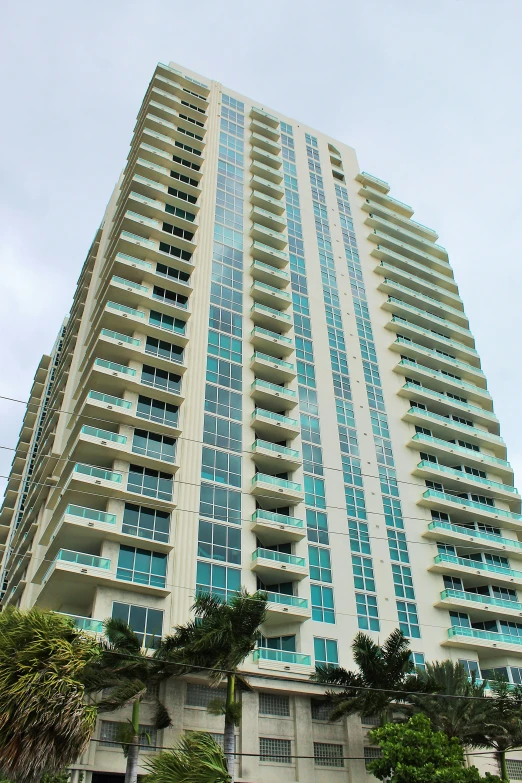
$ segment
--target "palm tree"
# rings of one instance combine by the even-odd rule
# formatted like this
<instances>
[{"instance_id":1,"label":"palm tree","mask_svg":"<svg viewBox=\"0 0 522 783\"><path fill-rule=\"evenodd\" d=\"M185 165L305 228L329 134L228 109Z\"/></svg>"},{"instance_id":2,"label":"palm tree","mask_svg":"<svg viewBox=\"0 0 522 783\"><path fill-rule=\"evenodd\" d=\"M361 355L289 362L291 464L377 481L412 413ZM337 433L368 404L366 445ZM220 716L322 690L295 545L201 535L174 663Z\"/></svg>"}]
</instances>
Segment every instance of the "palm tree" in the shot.
<instances>
[{"instance_id":1,"label":"palm tree","mask_svg":"<svg viewBox=\"0 0 522 783\"><path fill-rule=\"evenodd\" d=\"M140 745L140 719L141 703L148 689L176 673L175 667L159 655L164 641L160 640L153 656L148 654L149 650L142 647L140 639L125 621L115 618L111 618L104 621L105 639L100 641L101 653L95 665L89 670L86 685L91 693L99 692L102 688L109 689L108 695L97 702L97 710L101 713L114 711L128 705L132 705L132 715L128 723L122 725L118 738L122 742L127 758L125 783L136 783ZM156 706L153 728L160 729L168 727L172 721L164 704L155 698Z\"/></svg>"},{"instance_id":2,"label":"palm tree","mask_svg":"<svg viewBox=\"0 0 522 783\"><path fill-rule=\"evenodd\" d=\"M332 692L328 694L332 709L330 720L336 720L345 715L358 714L364 717L379 715L381 725L388 723L391 703L399 701L407 701L406 693L420 690L419 674L411 660L408 640L399 629L395 629L382 646L377 644L367 635L361 632L356 635L352 644L353 655L359 671L348 671L341 667L329 666L318 666L312 679L325 684L342 686L343 692Z\"/></svg>"},{"instance_id":3,"label":"palm tree","mask_svg":"<svg viewBox=\"0 0 522 783\"><path fill-rule=\"evenodd\" d=\"M161 753L145 765L148 771L147 783L204 783L230 783L231 777L227 770L227 763L223 750L207 732L192 732L180 740L177 746L172 749Z\"/></svg>"},{"instance_id":4,"label":"palm tree","mask_svg":"<svg viewBox=\"0 0 522 783\"><path fill-rule=\"evenodd\" d=\"M464 667L459 663L447 660L440 662L427 663L425 671L419 673L418 677L421 684L421 691L436 690L439 695L434 696L421 693L410 697L410 712L415 713L423 713L430 719L433 730L444 732L450 739L456 737L462 745L475 746L474 737L483 725L486 715L489 711L490 701L485 702L485 683L476 683L474 677L470 680Z\"/></svg>"},{"instance_id":5,"label":"palm tree","mask_svg":"<svg viewBox=\"0 0 522 783\"><path fill-rule=\"evenodd\" d=\"M97 708L85 702L84 671L100 655L96 641L75 629L68 618L55 613L34 609L23 611L9 607L0 614L0 768L4 776L20 783L33 783L40 780L44 773L55 773L73 764L85 749L95 728Z\"/></svg>"},{"instance_id":6,"label":"palm tree","mask_svg":"<svg viewBox=\"0 0 522 783\"><path fill-rule=\"evenodd\" d=\"M185 671L206 669L215 685L225 679L227 684L225 702L211 707L224 715L224 749L230 781L234 783L234 727L239 724L241 712L240 705L235 698L237 669L257 645L260 635L259 628L266 618L267 593L260 591L250 594L242 589L227 601L217 596L206 593L198 595L192 608L195 614L194 620L182 626L177 627L174 636L164 638L164 643L158 654L185 666Z\"/></svg>"},{"instance_id":7,"label":"palm tree","mask_svg":"<svg viewBox=\"0 0 522 783\"><path fill-rule=\"evenodd\" d=\"M504 680L492 680L490 684L492 692L492 698L487 698L487 708L483 725L477 732L474 738L474 744L493 748L498 762L502 780L509 782L506 759L506 751L522 748L522 686L513 686Z\"/></svg>"}]
</instances>

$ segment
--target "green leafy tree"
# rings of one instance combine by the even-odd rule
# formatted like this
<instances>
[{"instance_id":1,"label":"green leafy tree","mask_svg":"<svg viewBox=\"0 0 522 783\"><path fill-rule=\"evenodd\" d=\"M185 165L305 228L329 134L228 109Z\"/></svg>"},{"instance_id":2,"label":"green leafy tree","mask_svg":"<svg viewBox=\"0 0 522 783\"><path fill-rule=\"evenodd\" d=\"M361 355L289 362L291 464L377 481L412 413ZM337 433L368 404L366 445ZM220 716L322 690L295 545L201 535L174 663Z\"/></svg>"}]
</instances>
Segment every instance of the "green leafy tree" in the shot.
<instances>
[{"instance_id":1,"label":"green leafy tree","mask_svg":"<svg viewBox=\"0 0 522 783\"><path fill-rule=\"evenodd\" d=\"M9 608L0 614L0 770L7 778L20 783L37 783L45 773L54 774L73 764L85 749L95 727L97 709L95 705L87 704L84 680L85 671L101 653L96 641L75 629L70 620L58 614L34 609L27 611Z\"/></svg>"},{"instance_id":2,"label":"green leafy tree","mask_svg":"<svg viewBox=\"0 0 522 783\"><path fill-rule=\"evenodd\" d=\"M443 731L450 739L455 737L462 745L476 746L476 734L483 728L490 703L485 696L485 683L476 683L474 677L470 680L466 671L461 664L446 660L441 662L426 663L426 670L418 675L421 691L427 691L435 687L438 695L431 695L427 692L416 694L410 698L412 713L424 713L430 719L432 728L437 731ZM449 698L441 697L442 693Z\"/></svg>"},{"instance_id":3,"label":"green leafy tree","mask_svg":"<svg viewBox=\"0 0 522 783\"><path fill-rule=\"evenodd\" d=\"M88 672L86 683L92 693L103 689L108 691L97 704L98 712L103 713L114 711L126 706L132 706L132 715L129 721L121 725L118 740L122 743L127 759L125 783L136 783L140 748L144 741L140 734L140 717L142 701L148 689L152 688L176 672L175 667L167 663L161 653L163 641L158 639L158 646L153 655L149 654L149 650L142 647L141 641L128 624L121 619L111 618L104 622L105 639L100 642L101 653L94 666ZM168 711L163 703L155 698L155 712L153 727L159 730L168 727L171 721Z\"/></svg>"},{"instance_id":4,"label":"green leafy tree","mask_svg":"<svg viewBox=\"0 0 522 783\"><path fill-rule=\"evenodd\" d=\"M193 669L199 672L204 669L208 671L212 682L216 685L226 679L226 697L224 702L216 700L210 706L212 711L224 715L224 749L230 781L234 782L234 727L239 724L241 715L240 703L236 699L236 682L238 668L257 645L260 635L259 629L266 616L266 593L259 591L252 594L242 590L232 596L228 602L214 595L204 594L197 595L193 608L196 617L186 625L177 627L174 635L165 638L163 647L158 654L185 666L186 671Z\"/></svg>"},{"instance_id":5,"label":"green leafy tree","mask_svg":"<svg viewBox=\"0 0 522 783\"><path fill-rule=\"evenodd\" d=\"M381 747L382 757L374 760L367 765L370 772L380 780L386 780L390 783L478 783L482 781L490 783L500 783L500 779L487 773L483 778L476 767L464 767L464 753L456 737L450 739L443 732L433 731L428 717L418 713L405 723L389 723L370 732L370 740Z\"/></svg>"},{"instance_id":6,"label":"green leafy tree","mask_svg":"<svg viewBox=\"0 0 522 783\"><path fill-rule=\"evenodd\" d=\"M503 680L494 680L490 682L491 696L486 701L487 707L482 725L478 730L474 738L475 744L489 747L493 749L498 762L501 775L503 781L509 781L506 759L507 751L522 748L522 686L514 686Z\"/></svg>"},{"instance_id":7,"label":"green leafy tree","mask_svg":"<svg viewBox=\"0 0 522 783\"><path fill-rule=\"evenodd\" d=\"M400 630L396 628L382 646L377 644L367 635L361 632L356 635L352 644L353 656L359 671L348 671L341 667L329 666L318 666L313 677L316 681L326 684L341 686L344 691L328 694L332 710L330 719L335 720L345 715L358 714L364 717L379 715L382 726L389 720L392 703L409 700L406 693L421 690L427 686L424 680L421 688L419 674L411 660L409 642Z\"/></svg>"},{"instance_id":8,"label":"green leafy tree","mask_svg":"<svg viewBox=\"0 0 522 783\"><path fill-rule=\"evenodd\" d=\"M227 763L223 750L207 732L192 732L180 740L177 746L170 750L161 752L158 756L145 763L149 774L145 777L145 783L230 783L231 777L227 770Z\"/></svg>"}]
</instances>

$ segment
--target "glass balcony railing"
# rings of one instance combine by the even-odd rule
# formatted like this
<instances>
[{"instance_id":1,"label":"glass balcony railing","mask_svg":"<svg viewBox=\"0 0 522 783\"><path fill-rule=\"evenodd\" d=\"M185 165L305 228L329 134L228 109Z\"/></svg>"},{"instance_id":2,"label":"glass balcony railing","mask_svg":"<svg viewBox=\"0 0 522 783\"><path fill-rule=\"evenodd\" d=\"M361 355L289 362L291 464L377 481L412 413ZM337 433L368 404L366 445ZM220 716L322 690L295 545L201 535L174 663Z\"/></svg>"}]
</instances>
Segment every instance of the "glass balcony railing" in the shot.
<instances>
[{"instance_id":1,"label":"glass balcony railing","mask_svg":"<svg viewBox=\"0 0 522 783\"><path fill-rule=\"evenodd\" d=\"M429 305L441 308L459 317L467 318L464 311L453 307L445 303L416 291L393 280L385 278L385 281L399 290L413 297L417 300L427 302ZM427 311L421 310L420 312L424 313ZM433 314L429 313L427 314L431 316Z\"/></svg>"},{"instance_id":2,"label":"glass balcony railing","mask_svg":"<svg viewBox=\"0 0 522 783\"><path fill-rule=\"evenodd\" d=\"M265 313L269 315L278 317L290 323L291 323L292 319L290 315L286 313L276 309L257 303L255 303L251 308L251 312L256 312Z\"/></svg>"},{"instance_id":3,"label":"glass balcony railing","mask_svg":"<svg viewBox=\"0 0 522 783\"><path fill-rule=\"evenodd\" d=\"M522 636L518 636L486 631L466 627L454 626L448 629L448 637L451 638L458 636L464 636L498 643L522 645Z\"/></svg>"},{"instance_id":4,"label":"glass balcony railing","mask_svg":"<svg viewBox=\"0 0 522 783\"><path fill-rule=\"evenodd\" d=\"M55 612L56 614L71 619L76 628L91 633L102 634L104 630L104 626L103 621L85 617L59 612Z\"/></svg>"},{"instance_id":5,"label":"glass balcony railing","mask_svg":"<svg viewBox=\"0 0 522 783\"><path fill-rule=\"evenodd\" d=\"M290 427L297 427L299 422L295 419L260 408L256 408L250 417L254 418L257 416L267 419L269 419L277 423Z\"/></svg>"},{"instance_id":6,"label":"glass balcony railing","mask_svg":"<svg viewBox=\"0 0 522 783\"><path fill-rule=\"evenodd\" d=\"M286 397L291 398L296 398L296 391L283 386L280 386L261 379L257 379L250 385L252 390L259 389L277 393L281 394Z\"/></svg>"},{"instance_id":7,"label":"glass balcony railing","mask_svg":"<svg viewBox=\"0 0 522 783\"><path fill-rule=\"evenodd\" d=\"M450 494L436 490L429 489L422 494L424 498L453 502L468 508L489 513L487 514L496 515L519 522L522 521L522 515L493 506L459 497L459 496Z\"/></svg>"},{"instance_id":8,"label":"glass balcony railing","mask_svg":"<svg viewBox=\"0 0 522 783\"><path fill-rule=\"evenodd\" d=\"M286 300L290 301L291 298L289 293L278 288L269 285L259 281L254 281L254 287L261 290L265 291L269 293L283 298Z\"/></svg>"},{"instance_id":9,"label":"glass balcony railing","mask_svg":"<svg viewBox=\"0 0 522 783\"><path fill-rule=\"evenodd\" d=\"M69 504L66 508L64 513L68 515L82 518L107 524L116 524L116 515L90 508L77 506L78 505Z\"/></svg>"},{"instance_id":10,"label":"glass balcony railing","mask_svg":"<svg viewBox=\"0 0 522 783\"><path fill-rule=\"evenodd\" d=\"M413 407L408 410L408 413L412 415L418 415L436 421L444 422L446 425L450 424L452 428L459 429L468 434L473 434L477 436L503 444L503 439L499 436L484 430L458 422L453 419L432 412L421 408Z\"/></svg>"},{"instance_id":11,"label":"glass balcony railing","mask_svg":"<svg viewBox=\"0 0 522 783\"><path fill-rule=\"evenodd\" d=\"M110 395L95 391L96 390L90 390L88 394L88 398L94 399L108 404L128 409L132 408L132 402Z\"/></svg>"},{"instance_id":12,"label":"glass balcony railing","mask_svg":"<svg viewBox=\"0 0 522 783\"><path fill-rule=\"evenodd\" d=\"M450 291L447 288L437 285L430 280L425 279L409 273L384 261L381 261L380 266L391 273L397 273L413 282L438 292L442 295L450 297L457 301L461 301L459 294ZM424 272L428 271L430 275L443 280L449 280L446 276L437 273L432 270L428 270L421 265L417 265L415 262L411 262L411 266L420 268Z\"/></svg>"},{"instance_id":13,"label":"glass balcony railing","mask_svg":"<svg viewBox=\"0 0 522 783\"><path fill-rule=\"evenodd\" d=\"M284 260L288 260L288 254L281 250L275 249L274 247L265 244L258 241L254 241L250 247L254 250L258 250L267 252L280 258ZM277 187L273 183L269 183L273 187Z\"/></svg>"},{"instance_id":14,"label":"glass balcony railing","mask_svg":"<svg viewBox=\"0 0 522 783\"><path fill-rule=\"evenodd\" d=\"M460 326L441 317L422 309L418 308L411 304L395 297L389 295L388 302L404 308L411 312L415 313L431 321L434 321L444 327L464 334L470 337L473 337L469 329Z\"/></svg>"},{"instance_id":15,"label":"glass balcony railing","mask_svg":"<svg viewBox=\"0 0 522 783\"><path fill-rule=\"evenodd\" d=\"M300 455L299 451L264 440L258 439L252 444L252 450L255 451L258 449L265 449L289 458L296 459L300 459Z\"/></svg>"},{"instance_id":16,"label":"glass balcony railing","mask_svg":"<svg viewBox=\"0 0 522 783\"><path fill-rule=\"evenodd\" d=\"M273 212L264 209L256 205L255 205L252 210L251 214L258 216L258 215L262 215L268 218L268 219L283 223L287 221L284 215L278 218ZM280 161L280 158L275 158ZM267 154L264 152L263 150L263 154Z\"/></svg>"},{"instance_id":17,"label":"glass balcony railing","mask_svg":"<svg viewBox=\"0 0 522 783\"><path fill-rule=\"evenodd\" d=\"M136 346L140 346L140 340L121 333L116 332L102 327L101 334L104 336L112 338L120 342L125 342Z\"/></svg>"},{"instance_id":18,"label":"glass balcony railing","mask_svg":"<svg viewBox=\"0 0 522 783\"><path fill-rule=\"evenodd\" d=\"M311 666L311 656L305 654L283 650L279 650L270 648L257 648L253 653L253 661L264 660L273 661L288 664L293 664L307 666Z\"/></svg>"},{"instance_id":19,"label":"glass balcony railing","mask_svg":"<svg viewBox=\"0 0 522 783\"><path fill-rule=\"evenodd\" d=\"M418 350L439 360L460 368L465 371L480 375L484 374L481 369L470 364L456 359L441 352L410 340L401 337L397 337L395 343L406 346L411 350Z\"/></svg>"},{"instance_id":20,"label":"glass balcony railing","mask_svg":"<svg viewBox=\"0 0 522 783\"><path fill-rule=\"evenodd\" d=\"M419 468L441 473L456 477L462 479L463 483L467 481L474 483L479 483L489 487L508 492L518 494L517 489L513 486L508 485L470 474L464 471L452 468L425 460L423 460L416 466Z\"/></svg>"},{"instance_id":21,"label":"glass balcony railing","mask_svg":"<svg viewBox=\"0 0 522 783\"><path fill-rule=\"evenodd\" d=\"M267 272L267 273L274 274L282 279L289 280L290 278L289 274L286 271L278 269L268 264L262 262L258 260L255 260L252 265L254 269ZM266 213L271 215L274 213ZM261 211L266 212L265 209Z\"/></svg>"},{"instance_id":22,"label":"glass balcony railing","mask_svg":"<svg viewBox=\"0 0 522 783\"><path fill-rule=\"evenodd\" d=\"M421 433L416 433L411 439L426 444L446 448L463 456L469 458L478 454L480 454L480 459L492 464L510 468L510 463L494 456L484 454L481 452L474 452L464 447L459 446L451 442Z\"/></svg>"},{"instance_id":23,"label":"glass balcony railing","mask_svg":"<svg viewBox=\"0 0 522 783\"><path fill-rule=\"evenodd\" d=\"M265 361L274 364L283 369L287 369L292 371L295 370L295 366L291 363L275 357L266 354L261 352L256 351L251 357L251 361Z\"/></svg>"},{"instance_id":24,"label":"glass balcony railing","mask_svg":"<svg viewBox=\"0 0 522 783\"><path fill-rule=\"evenodd\" d=\"M255 561L260 558L274 561L279 563L283 563L303 567L307 564L304 558L278 551L261 548L257 548L252 555L252 560Z\"/></svg>"},{"instance_id":25,"label":"glass balcony railing","mask_svg":"<svg viewBox=\"0 0 522 783\"><path fill-rule=\"evenodd\" d=\"M139 213L129 210L125 211L125 216L138 221L154 228L156 228L160 225L159 221L145 216ZM148 145L141 145L157 152L157 148L151 147ZM170 158L167 154L165 157Z\"/></svg>"},{"instance_id":26,"label":"glass balcony railing","mask_svg":"<svg viewBox=\"0 0 522 783\"><path fill-rule=\"evenodd\" d=\"M453 532L468 538L471 537L478 541L491 542L507 548L511 548L522 549L522 542L515 539L509 539L489 533L441 521L433 521L427 525L429 530L437 530Z\"/></svg>"},{"instance_id":27,"label":"glass balcony railing","mask_svg":"<svg viewBox=\"0 0 522 783\"><path fill-rule=\"evenodd\" d=\"M496 420L496 415L492 412L486 410L482 407L460 401L442 393L433 390L418 384L407 382L402 388L408 391L418 392L435 399L450 405L454 405L460 408L463 408L471 413L475 413L478 415L483 415L489 418Z\"/></svg>"},{"instance_id":28,"label":"glass balcony railing","mask_svg":"<svg viewBox=\"0 0 522 783\"><path fill-rule=\"evenodd\" d=\"M305 609L308 608L308 600L291 595L279 593L268 592L267 595L269 603L273 603L288 606L292 606Z\"/></svg>"},{"instance_id":29,"label":"glass balcony railing","mask_svg":"<svg viewBox=\"0 0 522 783\"><path fill-rule=\"evenodd\" d=\"M486 605L487 606L496 606L513 609L514 610L522 610L522 603L514 601L499 599L489 596L461 590L450 589L446 589L441 592L441 600L450 599L465 600Z\"/></svg>"},{"instance_id":30,"label":"glass balcony railing","mask_svg":"<svg viewBox=\"0 0 522 783\"><path fill-rule=\"evenodd\" d=\"M88 465L81 463L74 464L73 472L91 476L98 479L120 483L122 482L122 474L120 473L97 467Z\"/></svg>"},{"instance_id":31,"label":"glass balcony railing","mask_svg":"<svg viewBox=\"0 0 522 783\"><path fill-rule=\"evenodd\" d=\"M140 202L152 205L152 206L161 208L163 207L162 202L152 198L150 198L140 193L134 192L136 191L131 191L130 196L131 198L139 200ZM157 138L161 138L163 134L158 134L154 132L149 131L150 135L152 135ZM143 144L142 146L150 149L150 145ZM158 151L158 148L151 148L154 149ZM162 137L167 139L170 137Z\"/></svg>"},{"instance_id":32,"label":"glass balcony railing","mask_svg":"<svg viewBox=\"0 0 522 783\"><path fill-rule=\"evenodd\" d=\"M98 358L96 358L94 363L96 366L103 367L112 371L122 373L131 376L136 376L136 370L127 366L123 365L113 362Z\"/></svg>"},{"instance_id":33,"label":"glass balcony railing","mask_svg":"<svg viewBox=\"0 0 522 783\"><path fill-rule=\"evenodd\" d=\"M416 256L420 256L427 259L429 261L437 264L441 266L447 266L449 261L445 261L438 257L417 248L406 241L401 241L387 234L386 232L374 229L374 234L381 238L382 240L386 240L392 242L399 247L411 252L414 252Z\"/></svg>"},{"instance_id":34,"label":"glass balcony railing","mask_svg":"<svg viewBox=\"0 0 522 783\"><path fill-rule=\"evenodd\" d=\"M265 225L253 222L253 229L262 232L263 234L267 234L282 242L287 242L286 237L283 233L273 229L269 228Z\"/></svg>"},{"instance_id":35,"label":"glass balcony railing","mask_svg":"<svg viewBox=\"0 0 522 783\"><path fill-rule=\"evenodd\" d=\"M150 262L142 260L124 253L118 252L115 258L116 260L120 260L131 263L146 269L152 269L154 265Z\"/></svg>"},{"instance_id":36,"label":"glass balcony railing","mask_svg":"<svg viewBox=\"0 0 522 783\"><path fill-rule=\"evenodd\" d=\"M490 397L488 390L486 389L462 380L462 379L444 373L439 370L429 367L418 362L407 359L401 359L398 366L408 367L412 369L417 369L428 374L432 377L461 388L483 396Z\"/></svg>"},{"instance_id":37,"label":"glass balcony railing","mask_svg":"<svg viewBox=\"0 0 522 783\"><path fill-rule=\"evenodd\" d=\"M58 562L65 562L77 564L86 567L91 567L106 570L110 570L111 566L111 559L64 549L60 549L57 554L53 562L47 571L42 580L44 584L48 576Z\"/></svg>"},{"instance_id":38,"label":"glass balcony railing","mask_svg":"<svg viewBox=\"0 0 522 783\"><path fill-rule=\"evenodd\" d=\"M145 313L142 311L116 303L111 301L107 301L106 306L112 309L125 313L134 317L141 318L145 318Z\"/></svg>"},{"instance_id":39,"label":"glass balcony railing","mask_svg":"<svg viewBox=\"0 0 522 783\"><path fill-rule=\"evenodd\" d=\"M157 243L144 237L140 235L136 235L130 232L126 231L122 231L120 237L128 239L132 241L136 241L153 249L156 249ZM163 169L164 173L168 173L167 171ZM150 164L152 168L154 164ZM163 167L158 167L156 168L160 169Z\"/></svg>"},{"instance_id":40,"label":"glass balcony railing","mask_svg":"<svg viewBox=\"0 0 522 783\"><path fill-rule=\"evenodd\" d=\"M128 280L124 278L114 275L112 278L112 282L120 284L134 289L146 293L149 291L149 287L141 285L133 281Z\"/></svg>"},{"instance_id":41,"label":"glass balcony railing","mask_svg":"<svg viewBox=\"0 0 522 783\"><path fill-rule=\"evenodd\" d=\"M410 322L406 319L395 315L392 318L392 322L397 323L406 328L412 329L417 333L424 335L430 339L442 342L446 345L451 347L458 351L464 352L472 355L479 356L475 349L460 342L452 339L433 330L422 327Z\"/></svg>"},{"instance_id":42,"label":"glass balcony railing","mask_svg":"<svg viewBox=\"0 0 522 783\"><path fill-rule=\"evenodd\" d=\"M264 483L293 492L302 492L302 487L299 483L284 479L281 479L274 476L262 473L257 473L252 480L252 484L255 485L259 483Z\"/></svg>"},{"instance_id":43,"label":"glass balcony railing","mask_svg":"<svg viewBox=\"0 0 522 783\"><path fill-rule=\"evenodd\" d=\"M506 568L487 563L469 558L460 557L446 553L439 553L434 559L434 564L449 563L485 572L494 573L511 578L515 578L522 581L522 572L517 571L510 568Z\"/></svg>"},{"instance_id":44,"label":"glass balcony railing","mask_svg":"<svg viewBox=\"0 0 522 783\"><path fill-rule=\"evenodd\" d=\"M104 430L95 428L88 425L84 425L81 429L81 433L106 440L123 444L127 443L127 437L119 434Z\"/></svg>"},{"instance_id":45,"label":"glass balcony railing","mask_svg":"<svg viewBox=\"0 0 522 783\"><path fill-rule=\"evenodd\" d=\"M265 337L272 340L277 340L287 345L293 346L293 341L289 338L281 334L259 327L255 327L251 333L252 336L256 336Z\"/></svg>"},{"instance_id":46,"label":"glass balcony railing","mask_svg":"<svg viewBox=\"0 0 522 783\"><path fill-rule=\"evenodd\" d=\"M299 528L304 530L304 522L300 519L261 509L257 509L252 516L252 522L269 522L277 524Z\"/></svg>"}]
</instances>

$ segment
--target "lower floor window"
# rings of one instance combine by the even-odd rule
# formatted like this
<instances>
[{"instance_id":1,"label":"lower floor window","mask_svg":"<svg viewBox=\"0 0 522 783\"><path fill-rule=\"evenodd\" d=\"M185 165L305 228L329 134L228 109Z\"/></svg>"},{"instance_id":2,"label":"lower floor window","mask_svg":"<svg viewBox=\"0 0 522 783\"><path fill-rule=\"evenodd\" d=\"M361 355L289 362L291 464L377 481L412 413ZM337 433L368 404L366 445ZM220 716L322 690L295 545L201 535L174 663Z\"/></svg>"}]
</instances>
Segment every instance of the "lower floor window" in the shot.
<instances>
[{"instance_id":1,"label":"lower floor window","mask_svg":"<svg viewBox=\"0 0 522 783\"><path fill-rule=\"evenodd\" d=\"M312 615L312 619L317 621L334 624L335 618L333 592L333 588L320 585L312 584L311 589Z\"/></svg>"},{"instance_id":2,"label":"lower floor window","mask_svg":"<svg viewBox=\"0 0 522 783\"><path fill-rule=\"evenodd\" d=\"M259 741L260 743L260 761L276 763L292 763L291 748L291 741L286 739L267 738L261 737Z\"/></svg>"},{"instance_id":3,"label":"lower floor window","mask_svg":"<svg viewBox=\"0 0 522 783\"><path fill-rule=\"evenodd\" d=\"M113 602L112 609L112 618L122 620L130 626L144 647L155 646L155 641L159 641L162 636L163 628L163 611L147 607L117 602Z\"/></svg>"},{"instance_id":4,"label":"lower floor window","mask_svg":"<svg viewBox=\"0 0 522 783\"><path fill-rule=\"evenodd\" d=\"M343 752L343 747L341 744L337 744L314 742L314 763L319 766L342 767L344 766Z\"/></svg>"},{"instance_id":5,"label":"lower floor window","mask_svg":"<svg viewBox=\"0 0 522 783\"><path fill-rule=\"evenodd\" d=\"M122 730L125 726L125 723L116 721L108 721L102 720L100 724L100 734L99 739L103 741L100 744L102 749L109 747L121 747L121 736ZM157 731L152 725L140 724L139 728L140 744L140 748L145 749L157 746Z\"/></svg>"},{"instance_id":6,"label":"lower floor window","mask_svg":"<svg viewBox=\"0 0 522 783\"><path fill-rule=\"evenodd\" d=\"M355 593L358 623L358 627L363 630L380 631L380 626L378 617L377 596L362 593Z\"/></svg>"},{"instance_id":7,"label":"lower floor window","mask_svg":"<svg viewBox=\"0 0 522 783\"><path fill-rule=\"evenodd\" d=\"M421 636L416 604L402 601L397 601L397 606L400 629L406 637L417 638Z\"/></svg>"},{"instance_id":8,"label":"lower floor window","mask_svg":"<svg viewBox=\"0 0 522 783\"><path fill-rule=\"evenodd\" d=\"M118 564L116 575L117 579L131 581L136 583L159 587L165 587L166 583L167 555L165 554L143 549L120 545Z\"/></svg>"},{"instance_id":9,"label":"lower floor window","mask_svg":"<svg viewBox=\"0 0 522 783\"><path fill-rule=\"evenodd\" d=\"M216 596L228 599L241 588L241 570L202 561L197 561L196 589L197 593L210 593Z\"/></svg>"}]
</instances>

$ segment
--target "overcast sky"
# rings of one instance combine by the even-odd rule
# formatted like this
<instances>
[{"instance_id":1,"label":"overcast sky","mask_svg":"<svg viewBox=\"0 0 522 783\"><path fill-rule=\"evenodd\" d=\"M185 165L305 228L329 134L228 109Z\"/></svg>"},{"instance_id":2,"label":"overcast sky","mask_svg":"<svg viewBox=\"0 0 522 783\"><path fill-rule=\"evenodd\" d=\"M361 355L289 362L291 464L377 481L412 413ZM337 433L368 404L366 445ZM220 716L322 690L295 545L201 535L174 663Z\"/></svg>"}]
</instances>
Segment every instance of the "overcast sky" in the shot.
<instances>
[{"instance_id":1,"label":"overcast sky","mask_svg":"<svg viewBox=\"0 0 522 783\"><path fill-rule=\"evenodd\" d=\"M0 71L3 116L0 167L0 324L2 364L0 395L26 399L40 354L49 351L70 304L78 274L118 174L123 168L137 111L157 61L176 61L354 146L362 168L389 182L392 195L414 207L416 219L437 230L450 255L517 476L522 476L522 417L519 411L522 382L519 341L522 329L520 252L522 172L521 129L522 0L264 0L259 4L240 0L91 0L87 2L21 1L2 4ZM15 446L23 412L23 406L0 401L0 446ZM13 453L0 450L0 474L7 474Z\"/></svg>"}]
</instances>

